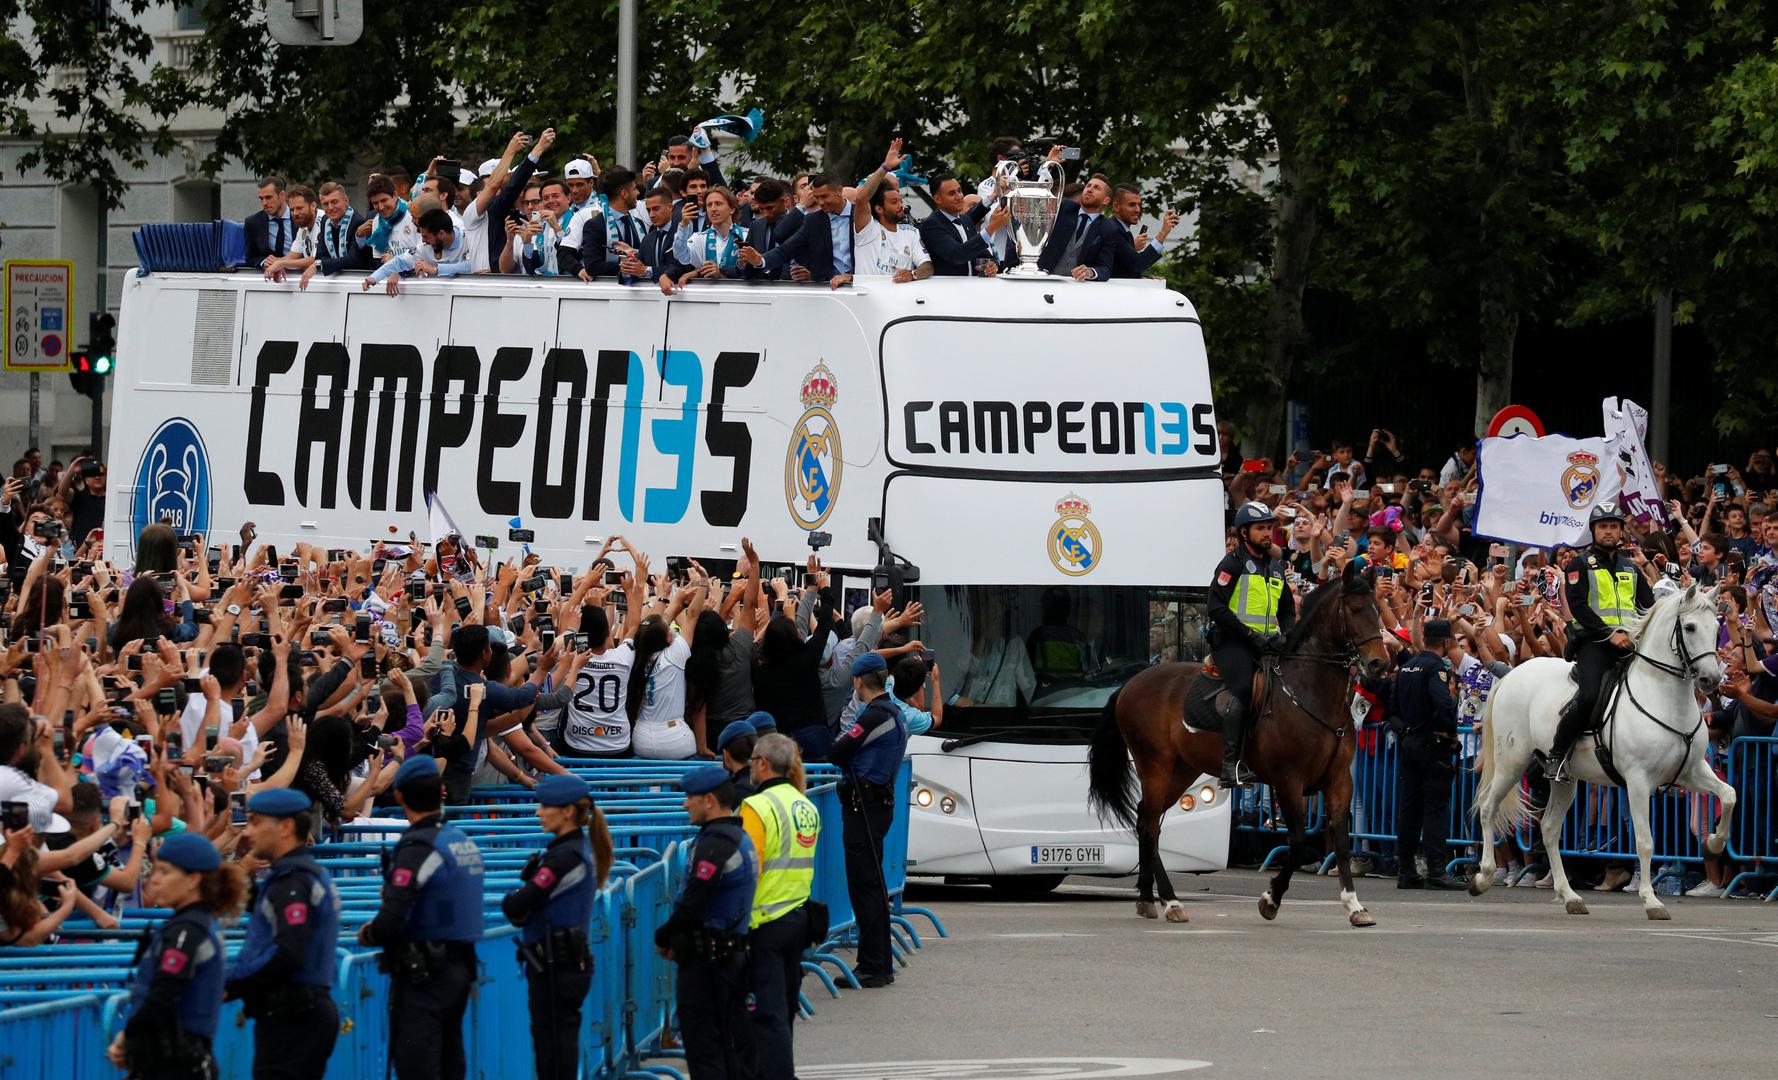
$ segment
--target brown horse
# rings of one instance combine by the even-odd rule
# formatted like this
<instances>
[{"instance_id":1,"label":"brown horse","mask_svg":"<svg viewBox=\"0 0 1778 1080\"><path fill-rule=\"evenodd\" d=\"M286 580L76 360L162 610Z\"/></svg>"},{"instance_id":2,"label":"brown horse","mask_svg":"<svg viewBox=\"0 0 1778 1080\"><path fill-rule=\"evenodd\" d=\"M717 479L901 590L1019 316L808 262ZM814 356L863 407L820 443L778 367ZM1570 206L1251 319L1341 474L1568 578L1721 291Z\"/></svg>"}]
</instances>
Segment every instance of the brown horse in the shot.
<instances>
[{"instance_id":1,"label":"brown horse","mask_svg":"<svg viewBox=\"0 0 1778 1080\"><path fill-rule=\"evenodd\" d=\"M1303 602L1301 614L1277 655L1265 658L1262 699L1252 710L1243 759L1271 789L1287 825L1289 849L1278 871L1258 901L1264 919L1274 919L1296 866L1303 860L1307 801L1317 791L1325 795L1326 826L1337 860L1342 898L1353 926L1375 925L1353 891L1347 828L1352 794L1353 726L1348 715L1355 663L1373 678L1386 672L1392 659L1384 644L1373 578L1349 564L1343 576L1316 588ZM1103 817L1113 818L1136 832L1139 852L1138 913L1147 919L1157 917L1153 891L1158 887L1168 921L1188 921L1159 855L1161 818L1200 774L1219 774L1222 736L1190 729L1183 724L1185 693L1203 665L1181 662L1156 665L1135 675L1106 703L1089 752L1090 804Z\"/></svg>"}]
</instances>

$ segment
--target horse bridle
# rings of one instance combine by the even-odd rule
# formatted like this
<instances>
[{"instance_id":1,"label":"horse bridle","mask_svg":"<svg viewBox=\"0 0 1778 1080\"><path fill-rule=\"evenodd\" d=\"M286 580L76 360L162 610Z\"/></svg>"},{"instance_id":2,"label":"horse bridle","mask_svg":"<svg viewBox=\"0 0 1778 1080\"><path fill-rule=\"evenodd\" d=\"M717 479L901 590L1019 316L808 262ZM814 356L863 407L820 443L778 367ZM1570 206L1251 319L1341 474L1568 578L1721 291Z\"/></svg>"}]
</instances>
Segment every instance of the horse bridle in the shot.
<instances>
[{"instance_id":1,"label":"horse bridle","mask_svg":"<svg viewBox=\"0 0 1778 1080\"><path fill-rule=\"evenodd\" d=\"M1697 663L1705 657L1714 654L1714 649L1688 656L1685 644L1682 613L1675 615L1672 645L1675 653L1684 659L1682 664L1673 664L1642 654L1639 644L1634 648L1630 657L1625 661L1625 671L1618 684L1635 708L1659 727L1678 738L1688 747L1704 723L1703 713L1699 713L1691 731L1682 731L1666 722L1653 712L1642 705L1635 695L1628 676L1628 665L1639 659L1668 674L1695 684L1697 673ZM1689 755L1684 755L1673 777L1664 787L1669 787L1677 781L1679 773L1683 771ZM1602 726L1616 721L1616 711L1608 704Z\"/></svg>"},{"instance_id":2,"label":"horse bridle","mask_svg":"<svg viewBox=\"0 0 1778 1080\"><path fill-rule=\"evenodd\" d=\"M1337 739L1344 737L1348 730L1346 723L1330 723L1305 705L1296 695L1282 675L1282 661L1288 659L1327 664L1348 669L1347 690L1351 688L1357 676L1351 672L1361 656L1363 646L1382 638L1381 630L1368 637L1354 641L1349 640L1351 615L1344 607L1344 592L1336 602L1340 609L1342 636L1348 638L1348 648L1342 653L1326 653L1301 651L1272 653L1270 666L1277 675L1277 685L1298 709L1335 734Z\"/></svg>"},{"instance_id":3,"label":"horse bridle","mask_svg":"<svg viewBox=\"0 0 1778 1080\"><path fill-rule=\"evenodd\" d=\"M1674 652L1683 659L1683 663L1678 665L1659 660L1642 653L1639 645L1633 650L1631 660L1639 659L1673 676L1690 681L1696 679L1698 662L1708 656L1714 655L1715 648L1693 655L1687 654L1684 636L1684 622L1680 614L1675 614L1672 644Z\"/></svg>"}]
</instances>

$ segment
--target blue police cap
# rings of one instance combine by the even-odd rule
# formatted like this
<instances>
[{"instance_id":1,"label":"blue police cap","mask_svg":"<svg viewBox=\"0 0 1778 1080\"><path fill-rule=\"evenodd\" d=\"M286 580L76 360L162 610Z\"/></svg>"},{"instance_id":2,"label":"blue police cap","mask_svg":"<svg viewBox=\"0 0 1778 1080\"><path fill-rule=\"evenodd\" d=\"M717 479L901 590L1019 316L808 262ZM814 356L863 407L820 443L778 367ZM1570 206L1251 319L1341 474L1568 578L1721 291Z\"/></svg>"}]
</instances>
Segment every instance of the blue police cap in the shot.
<instances>
[{"instance_id":1,"label":"blue police cap","mask_svg":"<svg viewBox=\"0 0 1778 1080\"><path fill-rule=\"evenodd\" d=\"M729 744L742 737L750 737L756 734L755 728L746 720L737 720L731 722L722 729L717 741L717 748L719 752L725 749Z\"/></svg>"},{"instance_id":2,"label":"blue police cap","mask_svg":"<svg viewBox=\"0 0 1778 1080\"><path fill-rule=\"evenodd\" d=\"M393 787L398 789L414 784L437 783L441 776L436 760L428 755L422 754L405 759L398 769L393 782Z\"/></svg>"},{"instance_id":3,"label":"blue police cap","mask_svg":"<svg viewBox=\"0 0 1778 1080\"><path fill-rule=\"evenodd\" d=\"M535 791L540 805L555 807L569 806L590 797L590 787L584 779L570 774L558 774L545 777L537 783Z\"/></svg>"},{"instance_id":4,"label":"blue police cap","mask_svg":"<svg viewBox=\"0 0 1778 1080\"><path fill-rule=\"evenodd\" d=\"M292 788L282 787L261 791L248 800L246 808L249 813L277 817L291 817L308 811L312 804L311 799L305 794Z\"/></svg>"},{"instance_id":5,"label":"blue police cap","mask_svg":"<svg viewBox=\"0 0 1778 1080\"><path fill-rule=\"evenodd\" d=\"M745 722L755 734L764 734L778 731L775 719L771 713L763 710L753 712L747 717Z\"/></svg>"},{"instance_id":6,"label":"blue police cap","mask_svg":"<svg viewBox=\"0 0 1778 1080\"><path fill-rule=\"evenodd\" d=\"M680 778L680 785L685 794L698 795L710 793L731 780L729 773L718 766L707 766L689 771Z\"/></svg>"},{"instance_id":7,"label":"blue police cap","mask_svg":"<svg viewBox=\"0 0 1778 1080\"><path fill-rule=\"evenodd\" d=\"M1427 643L1448 639L1453 636L1452 625L1448 620L1437 619L1428 621L1423 625L1422 637Z\"/></svg>"},{"instance_id":8,"label":"blue police cap","mask_svg":"<svg viewBox=\"0 0 1778 1080\"><path fill-rule=\"evenodd\" d=\"M198 834L188 832L175 834L162 842L156 853L156 859L194 873L199 873L217 870L221 864L221 858L217 850L209 840Z\"/></svg>"},{"instance_id":9,"label":"blue police cap","mask_svg":"<svg viewBox=\"0 0 1778 1080\"><path fill-rule=\"evenodd\" d=\"M856 678L872 672L886 671L887 663L881 655L875 652L867 652L855 659L851 665L850 674Z\"/></svg>"}]
</instances>

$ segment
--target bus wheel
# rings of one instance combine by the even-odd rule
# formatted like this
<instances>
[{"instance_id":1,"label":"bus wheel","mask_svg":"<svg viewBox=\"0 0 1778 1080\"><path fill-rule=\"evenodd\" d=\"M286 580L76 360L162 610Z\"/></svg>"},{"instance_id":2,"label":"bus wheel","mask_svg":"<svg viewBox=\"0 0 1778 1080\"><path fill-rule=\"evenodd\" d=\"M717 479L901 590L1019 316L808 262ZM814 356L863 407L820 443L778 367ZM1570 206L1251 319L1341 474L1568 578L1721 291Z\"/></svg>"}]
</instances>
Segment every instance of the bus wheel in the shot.
<instances>
[{"instance_id":1,"label":"bus wheel","mask_svg":"<svg viewBox=\"0 0 1778 1080\"><path fill-rule=\"evenodd\" d=\"M991 889L997 897L1010 900L1029 900L1038 899L1055 891L1064 880L1065 874L1027 875L994 877L989 883Z\"/></svg>"}]
</instances>

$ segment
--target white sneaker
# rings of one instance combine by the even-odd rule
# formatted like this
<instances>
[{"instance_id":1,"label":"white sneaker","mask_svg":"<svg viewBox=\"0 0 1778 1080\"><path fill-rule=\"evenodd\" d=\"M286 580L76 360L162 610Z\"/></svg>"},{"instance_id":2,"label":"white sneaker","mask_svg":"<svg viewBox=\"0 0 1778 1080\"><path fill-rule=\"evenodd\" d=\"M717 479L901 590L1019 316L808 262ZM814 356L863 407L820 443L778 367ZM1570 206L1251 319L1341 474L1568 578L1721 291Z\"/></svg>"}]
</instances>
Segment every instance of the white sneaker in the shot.
<instances>
[{"instance_id":1,"label":"white sneaker","mask_svg":"<svg viewBox=\"0 0 1778 1080\"><path fill-rule=\"evenodd\" d=\"M1497 868L1492 877L1492 886L1505 886L1509 880L1510 872L1507 867Z\"/></svg>"},{"instance_id":2,"label":"white sneaker","mask_svg":"<svg viewBox=\"0 0 1778 1080\"><path fill-rule=\"evenodd\" d=\"M1640 872L1639 870L1632 873L1631 877L1624 887L1624 891L1632 893L1638 893L1640 889Z\"/></svg>"},{"instance_id":3,"label":"white sneaker","mask_svg":"<svg viewBox=\"0 0 1778 1080\"><path fill-rule=\"evenodd\" d=\"M1709 898L1720 897L1724 894L1722 887L1706 879L1697 885L1686 891L1684 895L1688 897L1699 898Z\"/></svg>"}]
</instances>

